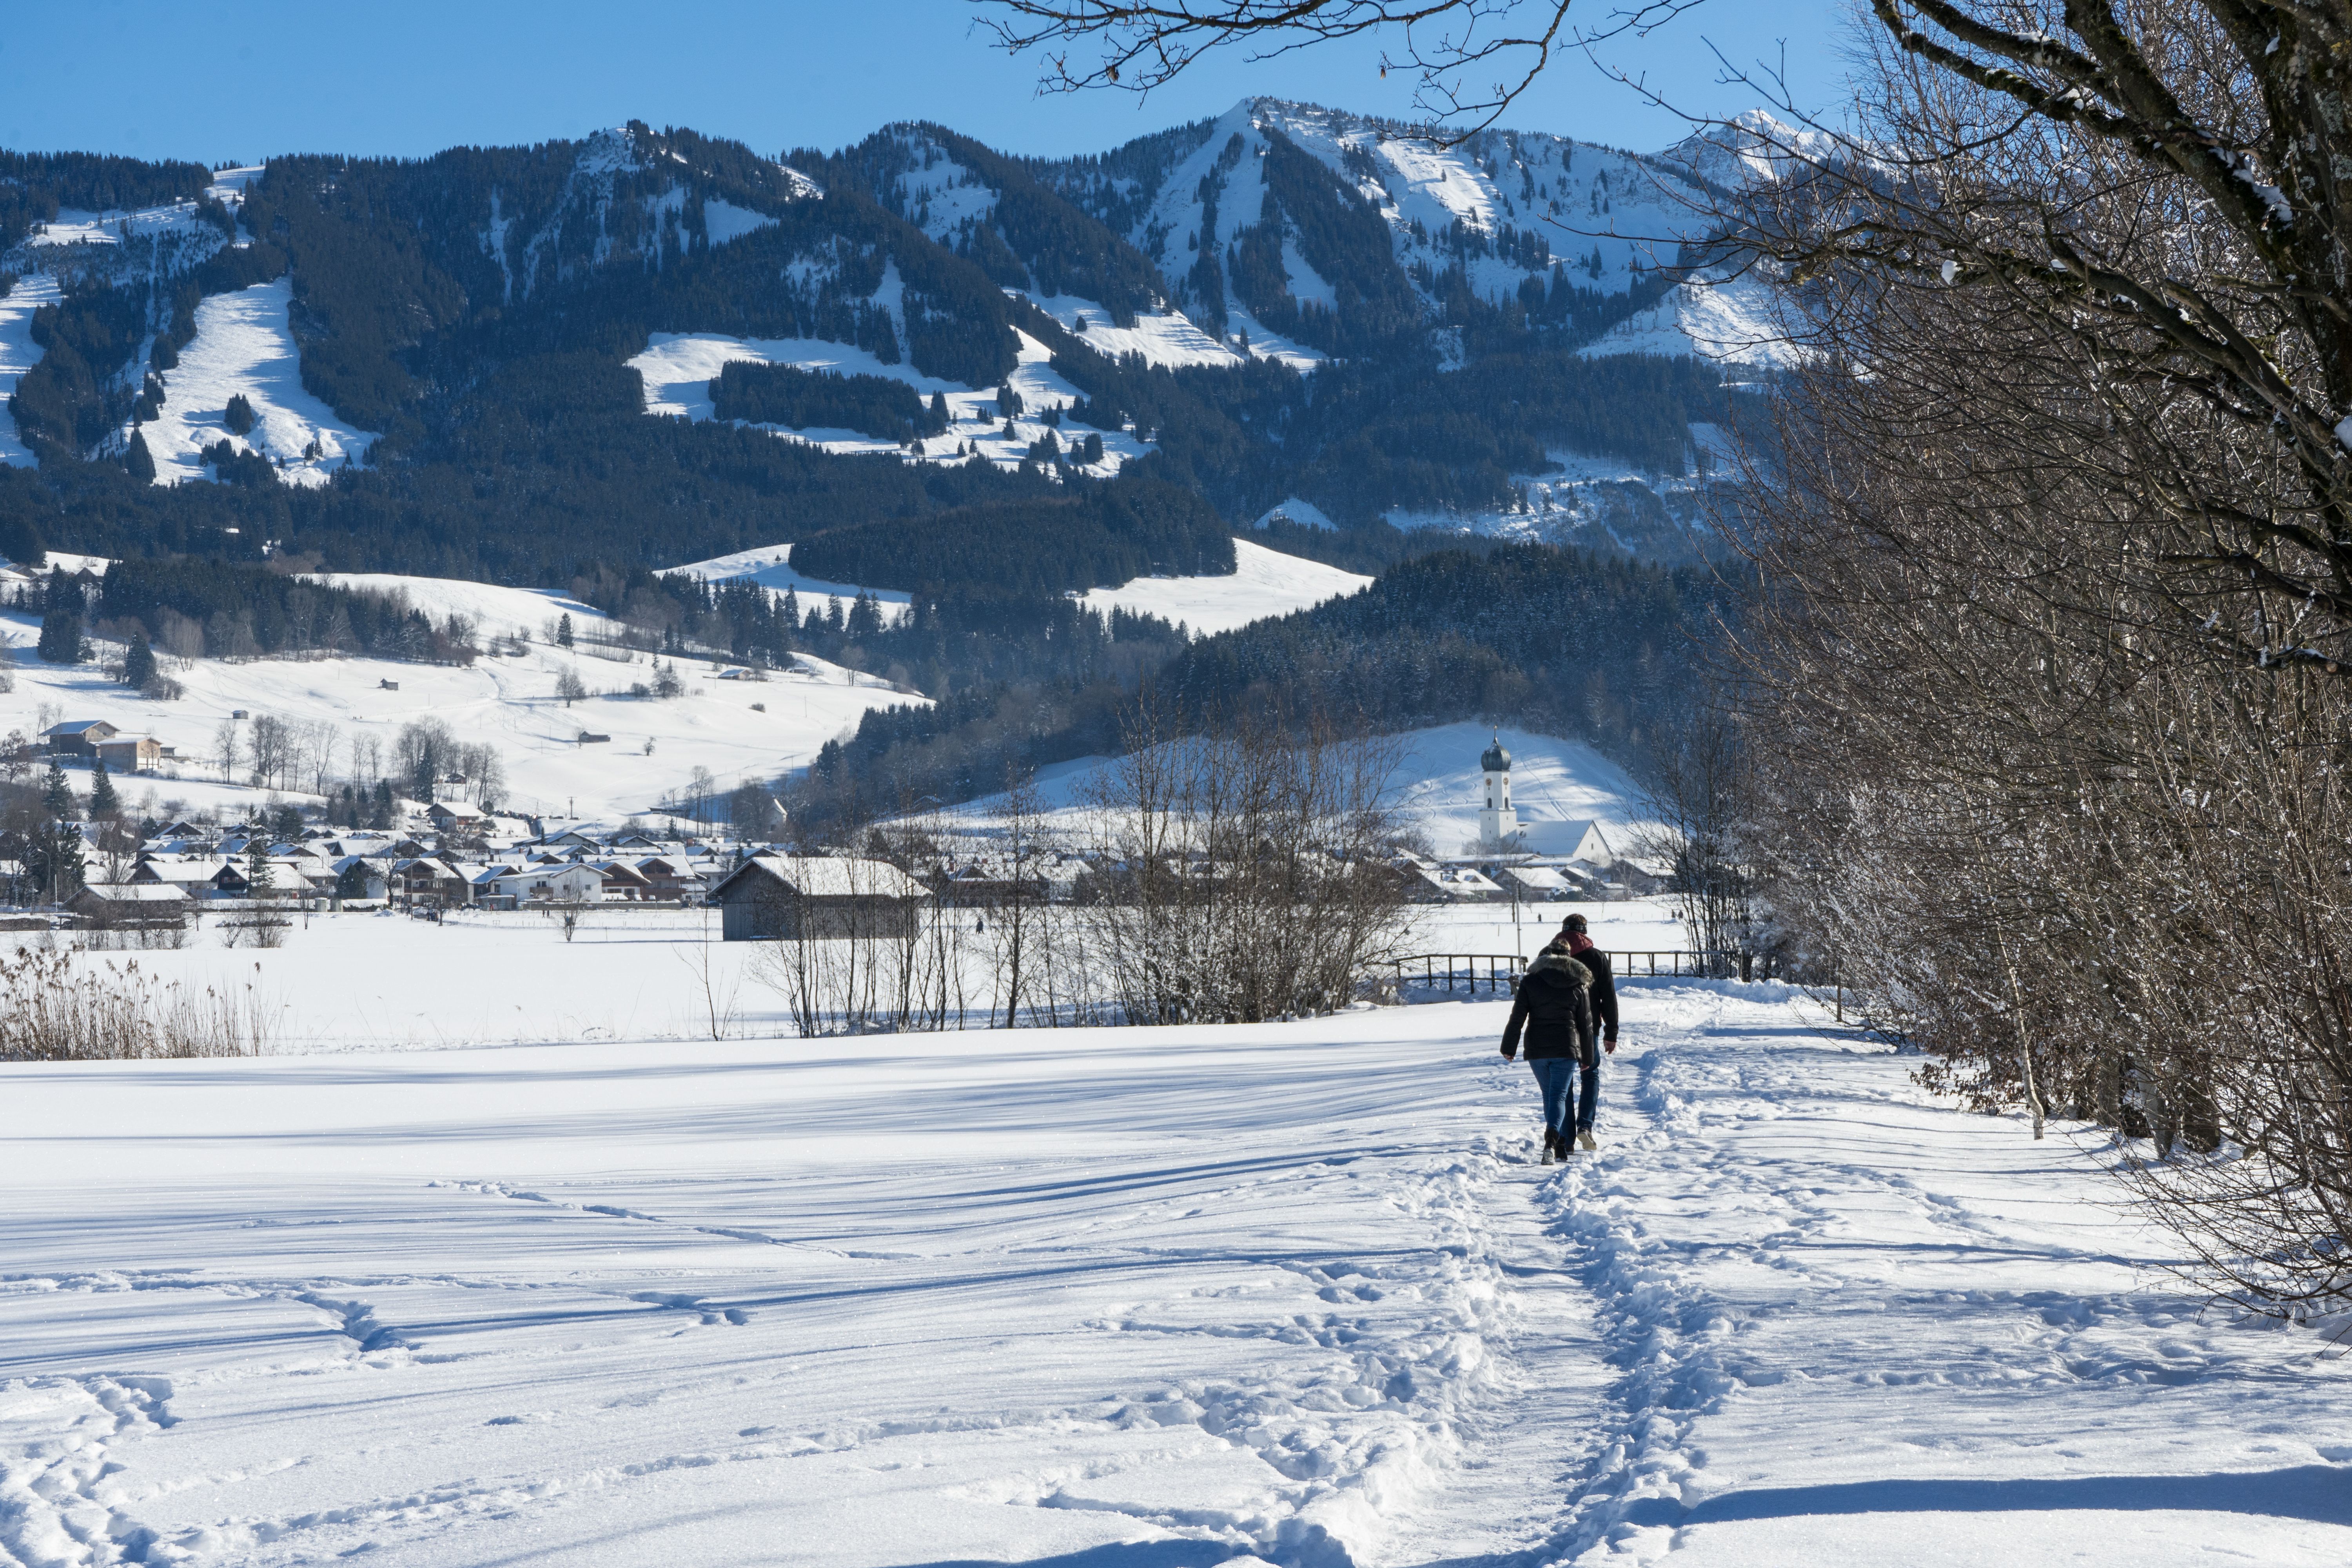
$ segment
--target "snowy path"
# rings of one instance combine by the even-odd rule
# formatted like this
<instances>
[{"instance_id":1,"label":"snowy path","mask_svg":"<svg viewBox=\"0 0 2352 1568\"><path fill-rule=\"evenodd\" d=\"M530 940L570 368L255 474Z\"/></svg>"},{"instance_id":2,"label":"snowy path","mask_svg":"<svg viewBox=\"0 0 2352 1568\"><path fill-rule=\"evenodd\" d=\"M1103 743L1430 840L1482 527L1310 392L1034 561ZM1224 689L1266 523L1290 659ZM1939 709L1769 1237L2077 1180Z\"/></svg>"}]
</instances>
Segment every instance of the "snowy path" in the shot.
<instances>
[{"instance_id":1,"label":"snowy path","mask_svg":"<svg viewBox=\"0 0 2352 1568\"><path fill-rule=\"evenodd\" d=\"M413 1564L1055 1562L1068 1568L1180 1568L1257 1556L1284 1564L1633 1563L2327 1562L2352 1558L2351 1382L2311 1334L2204 1321L2152 1271L2153 1236L2083 1201L2102 1192L2070 1146L1925 1105L1895 1059L1820 1039L1777 987L1628 986L1628 1042L1607 1082L1602 1153L1561 1172L1528 1164L1528 1076L1493 1057L1500 1005L1433 1005L1262 1028L1003 1033L845 1041L605 1044L201 1063L6 1068L0 1224L0 1563L302 1563L356 1553Z\"/></svg>"}]
</instances>

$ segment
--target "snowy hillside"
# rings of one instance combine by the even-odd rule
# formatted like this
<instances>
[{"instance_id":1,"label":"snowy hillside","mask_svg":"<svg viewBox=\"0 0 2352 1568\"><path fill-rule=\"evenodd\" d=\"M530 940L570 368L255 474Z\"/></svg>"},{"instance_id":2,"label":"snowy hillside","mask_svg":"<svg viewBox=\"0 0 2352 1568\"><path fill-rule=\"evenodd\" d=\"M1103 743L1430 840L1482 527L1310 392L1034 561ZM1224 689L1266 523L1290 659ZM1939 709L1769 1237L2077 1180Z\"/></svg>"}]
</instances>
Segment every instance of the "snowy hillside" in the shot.
<instances>
[{"instance_id":1,"label":"snowy hillside","mask_svg":"<svg viewBox=\"0 0 2352 1568\"><path fill-rule=\"evenodd\" d=\"M716 416L709 385L728 362L781 364L809 371L883 377L910 385L927 401L935 395L945 396L953 422L946 435L919 440L907 456L915 460L967 461L966 445L1003 469L1017 468L1049 427L1033 416L1050 409L1067 407L1084 395L1050 367L1051 351L1025 333L1021 335L1017 366L1006 380L1031 417L1006 422L997 411L996 387L977 388L924 374L905 363L885 363L867 351L820 339L744 340L713 333L656 333L646 349L626 363L642 376L647 414L704 421ZM762 425L754 427L838 453L895 454L903 451L898 443L845 429L804 429ZM1129 431L1105 431L1103 461L1089 470L1107 477L1150 449ZM1066 424L1056 439L1073 441L1090 432Z\"/></svg>"},{"instance_id":2,"label":"snowy hillside","mask_svg":"<svg viewBox=\"0 0 2352 1568\"><path fill-rule=\"evenodd\" d=\"M1706 227L1700 192L1665 158L1647 158L1545 133L1494 131L1451 148L1435 148L1408 127L1311 105L1260 97L1244 100L1215 121L1204 142L1164 173L1156 202L1129 236L1171 279L1186 275L1204 242L1224 242L1258 221L1268 194L1262 167L1269 132L1309 153L1345 185L1368 199L1388 225L1396 265L1413 275L1425 300L1436 300L1424 278L1459 266L1473 292L1496 302L1514 298L1526 279L1549 276L1556 258L1577 286L1621 294L1673 257L1679 239ZM1328 303L1333 286L1288 242L1283 256L1293 296ZM1544 255L1513 242L1517 234L1541 238Z\"/></svg>"},{"instance_id":3,"label":"snowy hillside","mask_svg":"<svg viewBox=\"0 0 2352 1568\"><path fill-rule=\"evenodd\" d=\"M0 297L0 462L19 466L32 466L36 459L19 438L13 415L5 413L5 403L25 374L39 362L44 350L31 339L32 314L43 305L55 303L61 295L55 279L37 273L18 277L10 291Z\"/></svg>"},{"instance_id":4,"label":"snowy hillside","mask_svg":"<svg viewBox=\"0 0 2352 1568\"><path fill-rule=\"evenodd\" d=\"M1400 825L1421 829L1438 856L1475 853L1483 785L1480 757L1496 736L1512 754L1513 799L1524 826L1594 820L1618 855L1631 855L1648 820L1638 784L1620 767L1581 742L1521 731L1465 722L1408 731L1391 738L1400 750L1399 767L1390 782L1390 802ZM1087 758L1038 769L1034 782L1041 803L1075 838L1085 839L1091 821L1086 805L1115 763L1107 758ZM955 808L950 816L960 828L981 834L991 832L1002 819L1006 800L993 794Z\"/></svg>"},{"instance_id":5,"label":"snowy hillside","mask_svg":"<svg viewBox=\"0 0 2352 1568\"><path fill-rule=\"evenodd\" d=\"M2122 1152L2075 1129L2037 1144L2014 1119L1964 1115L1926 1099L1895 1057L1781 986L1626 982L1623 1043L1604 1071L1598 1151L1555 1170L1532 1164L1533 1083L1494 1053L1508 1004L1484 1000L1255 1026L919 1034L887 1041L644 1041L214 1061L7 1067L13 1137L1 1141L0 1521L16 1561L69 1568L130 1560L265 1565L362 1557L408 1565L792 1563L815 1568L1013 1561L1088 1568L1649 1563L2117 1568L2222 1559L2314 1568L2352 1558L2351 1369L2324 1331L2240 1321L2180 1292L2167 1237L2109 1205L2098 1165ZM294 931L268 974L372 939L378 974L432 980L382 989L386 1035L431 996L506 1014L501 1037L540 1038L509 981L548 963L665 1026L688 1008L695 942L634 931L568 949L549 922L430 927L347 915Z\"/></svg>"},{"instance_id":6,"label":"snowy hillside","mask_svg":"<svg viewBox=\"0 0 2352 1568\"><path fill-rule=\"evenodd\" d=\"M1511 779L1514 803L1523 826L1594 819L1619 855L1630 854L1646 819L1638 785L1622 769L1581 742L1505 728L1461 723L1412 732L1398 804L1400 814L1421 826L1439 855L1475 852L1483 779L1478 759L1496 737L1512 755Z\"/></svg>"},{"instance_id":7,"label":"snowy hillside","mask_svg":"<svg viewBox=\"0 0 2352 1568\"><path fill-rule=\"evenodd\" d=\"M289 323L290 283L285 279L205 299L196 309L195 335L166 378L169 392L158 418L143 426L143 437L156 466L156 484L170 484L207 479L211 474L200 455L202 448L225 439L240 451L255 451L278 464L281 482L313 486L327 483L336 467L360 458L379 436L351 427L301 384L299 352ZM229 400L245 396L256 418L249 435L236 436L224 424Z\"/></svg>"},{"instance_id":8,"label":"snowy hillside","mask_svg":"<svg viewBox=\"0 0 2352 1568\"><path fill-rule=\"evenodd\" d=\"M1805 351L1777 321L1771 286L1750 273L1712 281L1696 279L1675 286L1662 301L1622 322L1580 351L1587 357L1622 353L1691 355L1720 363L1778 369L1790 368L1803 360Z\"/></svg>"},{"instance_id":9,"label":"snowy hillside","mask_svg":"<svg viewBox=\"0 0 2352 1568\"><path fill-rule=\"evenodd\" d=\"M1114 606L1185 625L1193 634L1204 636L1303 609L1367 586L1373 579L1237 539L1234 542L1236 571L1230 575L1166 578L1136 578L1119 588L1096 589L1082 596L1089 606L1107 614Z\"/></svg>"},{"instance_id":10,"label":"snowy hillside","mask_svg":"<svg viewBox=\"0 0 2352 1568\"><path fill-rule=\"evenodd\" d=\"M848 602L861 593L872 595L885 621L895 622L906 614L911 595L905 591L838 584L808 577L793 570L789 563L793 547L790 543L748 550L671 569L671 574L715 583L748 577L776 593L793 592L800 596L804 616L812 600L836 599Z\"/></svg>"},{"instance_id":11,"label":"snowy hillside","mask_svg":"<svg viewBox=\"0 0 2352 1568\"><path fill-rule=\"evenodd\" d=\"M336 729L329 766L338 778L351 772L354 745L372 739L387 759L401 726L430 717L446 723L460 742L495 745L509 783L500 803L514 810L617 821L685 788L698 766L730 786L742 778L768 779L806 762L871 707L925 700L807 656L763 681L719 680L718 667L688 658L677 661L686 693L671 700L629 696L630 687L654 680L646 655L600 658L584 646L601 616L551 595L432 578L341 577L343 585L405 590L419 609L473 616L484 638L521 631L532 638L522 656L486 656L470 668L357 658L165 661L168 672L186 689L182 699L155 702L106 679L95 666L48 666L33 656L37 619L0 616L0 629L18 658L14 691L0 694L0 736L16 730L28 736L57 721L101 718L129 734L153 734L182 755L167 775L120 781L127 804L139 809L152 790L156 802L248 810L265 798L241 771L226 784L216 765L215 733L235 710ZM583 635L582 647L569 652L544 642L550 622L567 612ZM568 668L593 696L568 706L556 697L558 679ZM316 779L288 778L283 793L304 800ZM583 744L583 731L610 738Z\"/></svg>"}]
</instances>

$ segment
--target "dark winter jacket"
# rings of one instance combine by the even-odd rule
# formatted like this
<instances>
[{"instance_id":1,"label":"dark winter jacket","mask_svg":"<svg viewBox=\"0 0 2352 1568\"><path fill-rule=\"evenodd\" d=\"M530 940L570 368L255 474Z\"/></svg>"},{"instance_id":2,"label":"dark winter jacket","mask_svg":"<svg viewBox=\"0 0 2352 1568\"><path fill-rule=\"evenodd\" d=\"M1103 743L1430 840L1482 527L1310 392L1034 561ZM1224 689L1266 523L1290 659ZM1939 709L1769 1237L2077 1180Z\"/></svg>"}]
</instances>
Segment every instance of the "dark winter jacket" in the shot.
<instances>
[{"instance_id":1,"label":"dark winter jacket","mask_svg":"<svg viewBox=\"0 0 2352 1568\"><path fill-rule=\"evenodd\" d=\"M1589 1064L1596 1059L1594 1017L1590 999L1591 972L1561 948L1548 945L1533 961L1520 982L1500 1050L1507 1058L1516 1056L1524 1030L1526 1055L1529 1059L1571 1058Z\"/></svg>"},{"instance_id":2,"label":"dark winter jacket","mask_svg":"<svg viewBox=\"0 0 2352 1568\"><path fill-rule=\"evenodd\" d=\"M1574 954L1591 973L1592 984L1591 999L1604 1041L1613 1044L1619 1037L1619 1010L1611 963L1606 952L1589 945Z\"/></svg>"}]
</instances>

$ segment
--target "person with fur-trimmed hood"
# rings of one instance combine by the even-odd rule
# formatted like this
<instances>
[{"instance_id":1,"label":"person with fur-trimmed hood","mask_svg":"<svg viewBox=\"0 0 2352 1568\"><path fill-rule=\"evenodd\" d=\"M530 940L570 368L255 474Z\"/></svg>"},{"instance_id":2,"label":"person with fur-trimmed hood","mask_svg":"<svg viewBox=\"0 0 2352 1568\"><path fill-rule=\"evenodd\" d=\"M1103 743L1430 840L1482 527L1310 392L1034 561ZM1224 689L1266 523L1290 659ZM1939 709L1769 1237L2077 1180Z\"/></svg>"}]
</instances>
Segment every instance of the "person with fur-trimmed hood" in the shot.
<instances>
[{"instance_id":1,"label":"person with fur-trimmed hood","mask_svg":"<svg viewBox=\"0 0 2352 1568\"><path fill-rule=\"evenodd\" d=\"M1570 952L1565 932L1539 952L1520 981L1499 1051L1506 1060L1515 1059L1524 1038L1527 1058L1541 1089L1544 1122L1544 1164L1567 1157L1577 1121L1576 1084L1588 1060L1596 1061L1594 1013L1590 995L1593 973Z\"/></svg>"}]
</instances>

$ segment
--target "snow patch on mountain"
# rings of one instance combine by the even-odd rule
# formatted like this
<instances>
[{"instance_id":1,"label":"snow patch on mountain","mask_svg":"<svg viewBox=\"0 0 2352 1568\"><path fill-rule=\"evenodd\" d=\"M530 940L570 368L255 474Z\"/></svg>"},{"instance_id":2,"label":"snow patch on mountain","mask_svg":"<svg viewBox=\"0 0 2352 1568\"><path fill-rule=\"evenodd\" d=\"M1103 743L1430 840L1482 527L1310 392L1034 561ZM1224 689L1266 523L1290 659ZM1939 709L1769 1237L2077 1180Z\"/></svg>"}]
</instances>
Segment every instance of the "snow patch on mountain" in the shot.
<instances>
[{"instance_id":1,"label":"snow patch on mountain","mask_svg":"<svg viewBox=\"0 0 2352 1568\"><path fill-rule=\"evenodd\" d=\"M896 185L904 213L935 242L950 245L972 225L984 221L995 209L1000 196L979 174L953 160L929 140L909 131L900 137L923 162L899 176Z\"/></svg>"},{"instance_id":2,"label":"snow patch on mountain","mask_svg":"<svg viewBox=\"0 0 2352 1568\"><path fill-rule=\"evenodd\" d=\"M1226 575L1139 578L1117 588L1094 589L1080 596L1087 605L1107 615L1113 608L1159 616L1203 636L1239 627L1254 621L1287 615L1362 589L1373 579L1236 538L1234 542L1236 570Z\"/></svg>"},{"instance_id":3,"label":"snow patch on mountain","mask_svg":"<svg viewBox=\"0 0 2352 1568\"><path fill-rule=\"evenodd\" d=\"M1116 326L1109 310L1097 302L1075 296L1024 296L1093 350L1113 359L1136 353L1153 367L1229 366L1241 364L1241 356L1173 308L1159 314L1139 314L1133 327Z\"/></svg>"},{"instance_id":4,"label":"snow patch on mountain","mask_svg":"<svg viewBox=\"0 0 2352 1568\"><path fill-rule=\"evenodd\" d=\"M765 227L773 226L779 221L772 216L736 205L720 198L711 197L704 201L703 209L708 242L713 247L726 244Z\"/></svg>"},{"instance_id":5,"label":"snow patch on mountain","mask_svg":"<svg viewBox=\"0 0 2352 1568\"><path fill-rule=\"evenodd\" d=\"M379 436L346 424L301 384L299 353L289 322L290 283L284 279L205 299L195 310L196 331L175 369L163 374L167 395L161 414L142 430L161 485L205 479L208 473L200 449L224 439L241 451L254 451L279 464L283 481L304 486L323 485L346 460L355 460ZM249 436L235 437L224 424L228 401L240 394L251 404L257 420Z\"/></svg>"},{"instance_id":6,"label":"snow patch on mountain","mask_svg":"<svg viewBox=\"0 0 2352 1568\"><path fill-rule=\"evenodd\" d=\"M1339 526L1319 507L1293 496L1286 499L1256 518L1251 525L1255 528L1264 528L1276 522L1286 521L1331 531L1338 531Z\"/></svg>"},{"instance_id":7,"label":"snow patch on mountain","mask_svg":"<svg viewBox=\"0 0 2352 1568\"><path fill-rule=\"evenodd\" d=\"M793 544L787 543L742 551L667 570L665 574L690 577L708 582L751 580L779 594L789 591L798 595L803 616L823 599L840 599L844 611L861 593L872 595L885 622L894 624L909 612L911 595L904 591L842 584L806 576L789 565Z\"/></svg>"},{"instance_id":8,"label":"snow patch on mountain","mask_svg":"<svg viewBox=\"0 0 2352 1568\"><path fill-rule=\"evenodd\" d=\"M31 338L33 313L44 305L56 304L62 296L56 279L38 273L18 276L9 293L0 297L0 406L14 395L17 383L41 360L44 349ZM26 467L35 466L36 458L19 437L13 414L0 428L0 463Z\"/></svg>"},{"instance_id":9,"label":"snow patch on mountain","mask_svg":"<svg viewBox=\"0 0 2352 1568\"><path fill-rule=\"evenodd\" d=\"M1228 321L1237 348L1244 348L1254 357L1283 363L1303 372L1312 370L1328 362L1328 356L1323 352L1276 332L1263 325L1252 312L1235 301L1228 305Z\"/></svg>"},{"instance_id":10,"label":"snow patch on mountain","mask_svg":"<svg viewBox=\"0 0 2352 1568\"><path fill-rule=\"evenodd\" d=\"M1579 352L1587 358L1632 353L1697 358L1726 363L1786 370L1804 362L1811 352L1780 323L1775 289L1751 269L1728 278L1695 278L1675 287L1658 304L1625 321Z\"/></svg>"},{"instance_id":11,"label":"snow patch on mountain","mask_svg":"<svg viewBox=\"0 0 2352 1568\"><path fill-rule=\"evenodd\" d=\"M969 461L968 446L980 458L1008 468L1017 467L1049 427L1035 417L1048 409L1066 408L1085 395L1051 367L1052 351L1027 333L1019 334L1018 363L1007 382L1024 402L1024 416L1010 423L1003 421L994 388L980 389L927 375L906 363L885 363L863 349L819 339L743 340L715 333L656 333L651 334L647 349L627 361L642 376L647 414L702 420L716 416L709 384L730 361L789 365L807 371L877 376L903 382L929 401L935 394L945 398L952 423L946 435L925 438L910 449L851 430L752 426L837 453L898 454L914 461ZM1105 459L1094 471L1108 476L1150 449L1130 431L1102 431ZM1097 432L1066 421L1056 436L1066 447Z\"/></svg>"}]
</instances>

